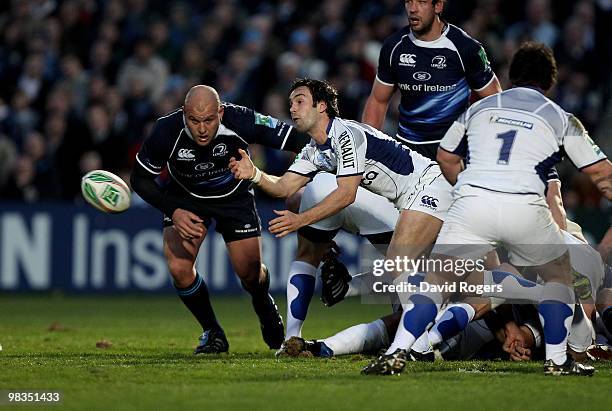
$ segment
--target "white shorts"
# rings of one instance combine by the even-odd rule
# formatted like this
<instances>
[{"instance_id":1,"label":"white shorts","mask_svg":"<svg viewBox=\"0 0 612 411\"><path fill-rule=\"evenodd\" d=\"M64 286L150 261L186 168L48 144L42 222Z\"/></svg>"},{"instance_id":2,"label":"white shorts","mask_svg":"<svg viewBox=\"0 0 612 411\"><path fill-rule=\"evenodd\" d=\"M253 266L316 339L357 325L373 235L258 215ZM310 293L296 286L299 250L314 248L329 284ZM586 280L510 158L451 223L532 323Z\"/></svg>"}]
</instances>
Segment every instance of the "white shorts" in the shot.
<instances>
[{"instance_id":1,"label":"white shorts","mask_svg":"<svg viewBox=\"0 0 612 411\"><path fill-rule=\"evenodd\" d=\"M537 195L505 194L465 185L454 191L452 204L445 221L438 236L436 244L432 252L469 259L478 259L483 257L486 253L499 246L504 246L508 249L510 263L516 266L535 266L544 264L559 257L567 251L563 234L554 221L544 198Z\"/></svg>"},{"instance_id":2,"label":"white shorts","mask_svg":"<svg viewBox=\"0 0 612 411\"><path fill-rule=\"evenodd\" d=\"M396 207L402 210L408 209L425 213L444 221L452 200L452 187L445 178L437 164L433 164L426 168L412 190L403 194L395 201Z\"/></svg>"},{"instance_id":3,"label":"white shorts","mask_svg":"<svg viewBox=\"0 0 612 411\"><path fill-rule=\"evenodd\" d=\"M343 229L352 233L363 235L377 234L394 231L395 225L400 213L389 200L384 197L375 194L361 187L358 187L355 202L334 215L310 225L311 227L325 231L331 231ZM301 199L300 212L306 211L316 205L337 188L336 175L324 172L320 172L314 177L313 181L306 186Z\"/></svg>"}]
</instances>

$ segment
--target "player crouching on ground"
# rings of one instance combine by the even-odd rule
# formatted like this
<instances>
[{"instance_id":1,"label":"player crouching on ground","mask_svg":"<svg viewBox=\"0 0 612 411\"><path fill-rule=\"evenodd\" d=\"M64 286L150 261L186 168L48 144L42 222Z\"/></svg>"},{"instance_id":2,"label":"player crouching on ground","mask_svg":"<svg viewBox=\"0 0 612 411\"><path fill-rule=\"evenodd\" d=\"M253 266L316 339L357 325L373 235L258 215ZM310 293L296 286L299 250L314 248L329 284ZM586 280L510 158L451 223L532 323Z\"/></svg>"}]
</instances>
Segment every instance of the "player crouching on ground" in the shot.
<instances>
[{"instance_id":1,"label":"player crouching on ground","mask_svg":"<svg viewBox=\"0 0 612 411\"><path fill-rule=\"evenodd\" d=\"M202 326L203 333L194 354L228 352L229 345L224 332L215 315L204 280L195 270L196 257L213 219L217 221L216 231L223 236L232 266L244 288L251 295L253 307L259 319L263 338L270 348L279 348L284 339L283 322L273 299L269 294L269 275L261 257L261 229L252 189L248 183L235 180L227 167L229 157L237 155L238 149L247 150L250 143L258 143L274 148L296 151L308 141L308 137L284 123L242 107L220 102L217 92L212 87L197 85L187 93L183 107L158 119L136 158L137 162L131 177L132 187L146 201L164 213L163 247L175 288L180 298ZM172 180L162 188L155 180L166 167Z\"/></svg>"}]
</instances>

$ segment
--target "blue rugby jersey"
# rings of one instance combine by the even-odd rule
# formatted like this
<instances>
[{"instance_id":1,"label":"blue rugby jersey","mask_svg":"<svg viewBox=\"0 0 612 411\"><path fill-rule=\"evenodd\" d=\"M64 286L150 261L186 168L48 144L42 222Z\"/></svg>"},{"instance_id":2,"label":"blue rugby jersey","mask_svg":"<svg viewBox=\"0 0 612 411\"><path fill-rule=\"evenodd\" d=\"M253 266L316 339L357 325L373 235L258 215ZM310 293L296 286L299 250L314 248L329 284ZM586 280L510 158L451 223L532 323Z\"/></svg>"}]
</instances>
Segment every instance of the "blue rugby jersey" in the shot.
<instances>
[{"instance_id":1,"label":"blue rugby jersey","mask_svg":"<svg viewBox=\"0 0 612 411\"><path fill-rule=\"evenodd\" d=\"M225 198L248 190L251 182L235 179L228 168L229 158L234 157L239 158L238 148L248 151L248 144L256 143L273 148L298 152L310 139L307 134L298 132L291 126L270 116L263 115L248 108L223 102L224 114L216 135L207 146L199 146L191 137L183 116L183 110L179 109L157 120L151 133L145 141L136 157L138 165L152 174L160 174L166 166L173 181L184 189L185 193L196 199L206 199Z\"/></svg>"},{"instance_id":2,"label":"blue rugby jersey","mask_svg":"<svg viewBox=\"0 0 612 411\"><path fill-rule=\"evenodd\" d=\"M399 106L399 121L397 137L400 141L415 144L438 143L456 118L469 106L470 89L478 91L487 87L495 77L482 45L456 26L448 24L439 38L430 42L418 40L411 32L408 25L386 39L380 52L377 79L383 84L399 88L401 95L401 102Z\"/></svg>"}]
</instances>

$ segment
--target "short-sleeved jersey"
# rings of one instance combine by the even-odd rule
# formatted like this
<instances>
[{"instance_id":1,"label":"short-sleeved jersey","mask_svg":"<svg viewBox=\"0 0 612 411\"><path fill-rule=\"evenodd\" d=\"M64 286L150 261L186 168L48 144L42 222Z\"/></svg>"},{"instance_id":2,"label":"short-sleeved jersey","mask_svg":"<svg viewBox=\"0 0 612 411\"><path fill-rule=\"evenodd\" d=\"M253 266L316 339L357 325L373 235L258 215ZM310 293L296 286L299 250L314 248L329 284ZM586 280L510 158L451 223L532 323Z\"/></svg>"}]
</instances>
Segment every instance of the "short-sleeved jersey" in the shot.
<instances>
[{"instance_id":1,"label":"short-sleeved jersey","mask_svg":"<svg viewBox=\"0 0 612 411\"><path fill-rule=\"evenodd\" d=\"M248 151L248 144L257 143L273 148L297 152L310 141L306 134L291 132L293 127L270 116L265 116L245 107L224 103L224 113L216 135L209 145L200 146L193 140L184 120L183 110L179 109L157 120L150 135L144 142L136 158L138 164L152 174L160 174L166 166L173 181L193 197L202 199L223 198L249 190L250 182L236 179L228 168L229 158L234 157L239 158L238 148Z\"/></svg>"},{"instance_id":2,"label":"short-sleeved jersey","mask_svg":"<svg viewBox=\"0 0 612 411\"><path fill-rule=\"evenodd\" d=\"M495 77L485 52L481 44L454 25L448 24L442 34L437 40L428 42L416 39L408 26L395 33L386 39L380 51L377 78L381 83L399 88L401 95L401 102L399 106L399 121L397 137L400 141L416 144L435 143L439 142L453 122L469 105L470 89L479 90L486 88Z\"/></svg>"},{"instance_id":3,"label":"short-sleeved jersey","mask_svg":"<svg viewBox=\"0 0 612 411\"><path fill-rule=\"evenodd\" d=\"M329 124L327 132L329 137L324 144L318 144L313 140L304 147L288 171L302 175L312 177L319 171L324 171L332 173L339 177L354 176L363 176L360 185L368 190L385 197L393 202L403 194L413 189L424 170L435 162L407 148L389 136L370 126L356 121L334 118Z\"/></svg>"},{"instance_id":4,"label":"short-sleeved jersey","mask_svg":"<svg viewBox=\"0 0 612 411\"><path fill-rule=\"evenodd\" d=\"M584 127L576 117L564 111L555 103L533 88L517 87L486 98L474 104L456 120L439 145L444 150L466 157L466 168L459 175L455 188L465 184L501 192L543 195L547 182L551 177L551 168L566 155L580 170L607 158L598 146L592 141Z\"/></svg>"}]
</instances>

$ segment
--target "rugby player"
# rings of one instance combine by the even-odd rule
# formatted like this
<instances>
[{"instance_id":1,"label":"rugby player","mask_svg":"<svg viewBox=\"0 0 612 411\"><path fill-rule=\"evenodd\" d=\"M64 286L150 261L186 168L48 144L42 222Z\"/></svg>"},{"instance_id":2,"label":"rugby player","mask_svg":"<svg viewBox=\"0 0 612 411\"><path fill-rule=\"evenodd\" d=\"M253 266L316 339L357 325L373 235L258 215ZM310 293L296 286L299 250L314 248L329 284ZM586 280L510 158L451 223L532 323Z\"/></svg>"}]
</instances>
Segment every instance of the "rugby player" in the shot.
<instances>
[{"instance_id":1,"label":"rugby player","mask_svg":"<svg viewBox=\"0 0 612 411\"><path fill-rule=\"evenodd\" d=\"M281 177L271 176L254 167L247 154L241 150L242 159L230 159L230 168L237 179L251 180L266 192L276 197L285 198L309 182L313 176L322 171L335 174L338 187L320 202L304 212L296 214L286 210L275 212L280 216L270 221L270 232L280 237L333 215L353 203L359 186L388 199L401 211L393 236L391 244L406 246L409 256L419 256L435 238L450 201L450 187L441 174L436 163L404 147L392 138L367 125L337 117L337 91L329 84L320 80L302 79L292 85L290 97L290 113L297 129L310 135L313 139L301 152L287 172ZM424 196L437 199L435 201L421 201Z\"/></svg>"},{"instance_id":2,"label":"rugby player","mask_svg":"<svg viewBox=\"0 0 612 411\"><path fill-rule=\"evenodd\" d=\"M215 315L204 279L195 269L196 256L212 221L216 220L216 231L223 236L232 266L244 288L251 295L253 307L259 319L263 338L270 348L279 348L284 339L284 326L274 300L269 294L269 276L261 257L261 234L260 221L255 205L253 190L248 182L235 180L227 167L229 157L237 156L238 150L248 150L249 143L259 143L270 147L297 152L309 141L308 136L295 130L292 126L244 107L221 102L215 89L201 84L190 89L185 98L184 106L158 119L136 157L137 162L131 176L132 188L146 201L163 212L163 249L174 285L180 298L202 326L203 331L195 353L218 353L228 351L229 345L224 332ZM166 167L171 180L164 188L156 183L156 179Z\"/></svg>"},{"instance_id":3,"label":"rugby player","mask_svg":"<svg viewBox=\"0 0 612 411\"><path fill-rule=\"evenodd\" d=\"M413 150L435 161L439 142L457 117L469 106L471 93L474 100L494 94L501 91L500 84L491 67L485 51L481 44L455 25L447 23L441 16L444 9L444 0L409 0L404 2L409 24L385 39L379 55L378 72L362 114L362 121L378 129L382 129L388 106L393 95L398 89L402 97L399 107L399 121L396 138Z\"/></svg>"},{"instance_id":4,"label":"rugby player","mask_svg":"<svg viewBox=\"0 0 612 411\"><path fill-rule=\"evenodd\" d=\"M566 355L566 343L574 308L574 293L571 287L571 273L569 259L562 233L554 222L543 197L546 178L551 167L560 160L565 152L579 169L589 175L606 198L612 199L612 165L605 155L593 142L580 122L544 96L556 80L556 64L551 51L541 44L525 43L514 56L510 68L510 78L515 88L479 101L458 118L442 140L437 158L447 180L454 185L454 200L433 252L440 258L480 258L498 244L504 244L510 252L510 262L517 266L534 267L545 283L540 296L539 311L544 330L546 352L545 375L593 375L594 368L575 362ZM434 320L441 305L450 295L446 290L434 290L424 293L406 293L402 297L404 312L393 342L386 353L364 368L365 374L393 374L402 371L408 350ZM451 269L427 273L427 284L454 284L459 280ZM463 170L462 158L469 152L469 161ZM451 244L466 244L470 250L466 250ZM515 283L517 289L530 287Z\"/></svg>"},{"instance_id":5,"label":"rugby player","mask_svg":"<svg viewBox=\"0 0 612 411\"><path fill-rule=\"evenodd\" d=\"M519 361L533 358L535 350L542 347L543 336L537 310L530 305L515 305L512 310L508 311L511 317L504 319L502 315L489 316L487 312L490 306L485 309L481 306L478 313L473 316L473 322L468 325L466 314L456 309L462 305L451 304L440 313L431 329L426 331L432 344L438 347L438 352L443 359L471 359L486 344L498 338L500 353L502 349L508 353L510 359ZM563 234L565 242L568 246L573 273L573 285L576 295L580 302L574 315L568 339L568 350L575 359L586 357L587 350L593 346L593 331L597 325L591 322L593 304L597 303L598 314L602 314L612 303L612 270L605 271L601 256L585 242L564 230ZM282 354L288 356L299 356L306 352L313 356L327 358L337 355L361 353L371 354L387 348L395 333L400 319L401 311L383 317L372 322L355 325L339 332L330 337L310 341L294 336L284 343L285 349ZM433 361L434 355L433 350L429 353L411 351L408 359ZM501 268L509 271L516 271L505 263ZM531 286L541 291L543 286L532 282Z\"/></svg>"}]
</instances>

